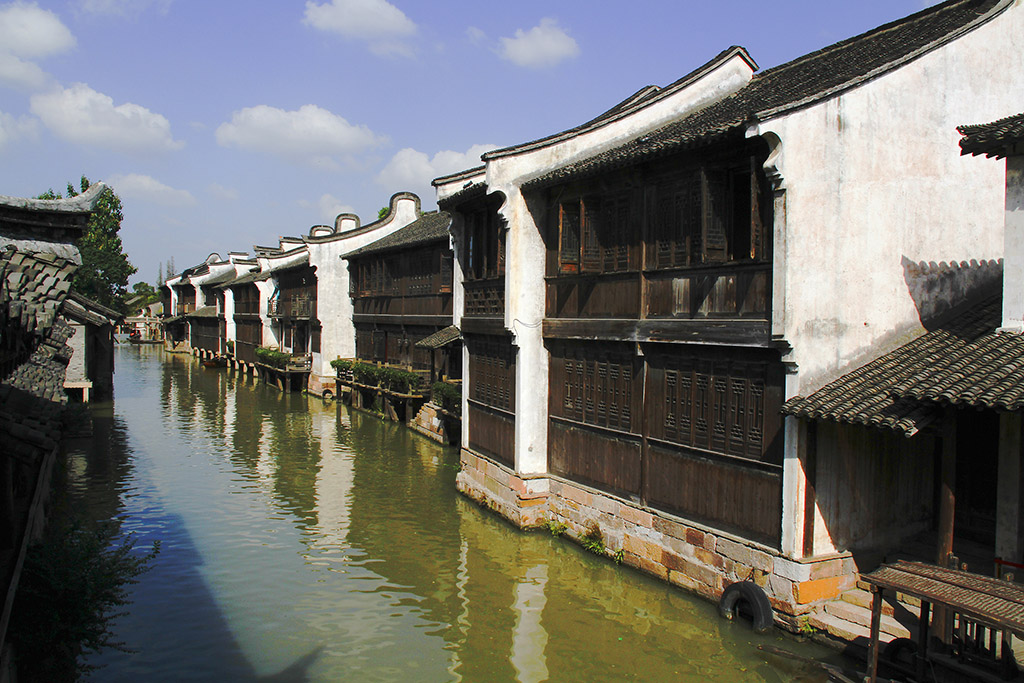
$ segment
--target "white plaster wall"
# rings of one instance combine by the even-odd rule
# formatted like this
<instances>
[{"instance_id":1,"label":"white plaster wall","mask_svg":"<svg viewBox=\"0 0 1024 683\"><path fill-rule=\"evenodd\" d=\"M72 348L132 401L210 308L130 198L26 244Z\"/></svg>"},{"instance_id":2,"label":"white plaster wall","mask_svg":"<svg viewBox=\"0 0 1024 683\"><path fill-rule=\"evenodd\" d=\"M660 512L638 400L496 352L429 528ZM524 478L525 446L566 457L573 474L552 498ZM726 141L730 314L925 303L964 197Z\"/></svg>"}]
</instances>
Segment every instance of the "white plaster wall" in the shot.
<instances>
[{"instance_id":1,"label":"white plaster wall","mask_svg":"<svg viewBox=\"0 0 1024 683\"><path fill-rule=\"evenodd\" d=\"M224 291L224 308L223 313L225 321L225 342L230 341L234 342L237 338L237 330L234 318L235 307L234 304L234 291L227 287Z\"/></svg>"},{"instance_id":2,"label":"white plaster wall","mask_svg":"<svg viewBox=\"0 0 1024 683\"><path fill-rule=\"evenodd\" d=\"M1002 326L1009 330L1024 332L1024 154L1006 158L1005 169L1006 174L1004 231L1004 248L1005 252ZM998 163L988 160L993 166L1002 167L1003 163Z\"/></svg>"},{"instance_id":3,"label":"white plaster wall","mask_svg":"<svg viewBox=\"0 0 1024 683\"><path fill-rule=\"evenodd\" d=\"M86 360L86 338L85 327L80 323L65 318L65 321L72 327L72 334L67 343L73 352L67 367L65 377L65 382L75 382L88 381L85 364Z\"/></svg>"},{"instance_id":4,"label":"white plaster wall","mask_svg":"<svg viewBox=\"0 0 1024 683\"><path fill-rule=\"evenodd\" d=\"M353 305L349 292L349 278L348 261L341 256L378 240L408 225L420 216L420 199L414 194L404 192L392 195L389 214L378 223L366 225L366 231L359 231L355 234L339 233L336 238L323 241L307 241L310 264L316 267L317 285L317 312L321 327L321 352L312 356L312 372L320 376L334 376L335 372L329 363L338 357L351 358L355 356L355 330L353 320Z\"/></svg>"},{"instance_id":5,"label":"white plaster wall","mask_svg":"<svg viewBox=\"0 0 1024 683\"><path fill-rule=\"evenodd\" d=\"M784 292L775 291L774 316L783 318L782 330L799 370L798 381L789 383L787 391L806 395L851 368L900 343L921 329L917 310L905 279L903 261L932 262L997 259L1003 256L1003 168L987 159L959 156L957 125L986 122L1019 112L1024 84L1024 11L1019 0L1009 10L974 31L902 67L838 97L759 125L753 134L773 133L781 139L781 152L776 162L785 187L783 251L776 249L776 272L784 281Z\"/></svg>"}]
</instances>

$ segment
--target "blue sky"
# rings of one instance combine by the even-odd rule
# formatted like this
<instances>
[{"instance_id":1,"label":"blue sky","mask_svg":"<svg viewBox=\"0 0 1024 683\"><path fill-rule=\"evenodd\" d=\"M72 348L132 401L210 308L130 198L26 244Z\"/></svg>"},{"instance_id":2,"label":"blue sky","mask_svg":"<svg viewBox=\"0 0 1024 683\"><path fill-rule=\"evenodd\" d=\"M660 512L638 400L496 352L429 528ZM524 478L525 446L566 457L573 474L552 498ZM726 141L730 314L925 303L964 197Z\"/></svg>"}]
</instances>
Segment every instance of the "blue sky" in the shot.
<instances>
[{"instance_id":1,"label":"blue sky","mask_svg":"<svg viewBox=\"0 0 1024 683\"><path fill-rule=\"evenodd\" d=\"M331 224L336 213L352 210L369 223L394 192L416 191L427 210L435 207L430 179L476 165L483 150L537 139L590 119L647 84L667 85L732 44L743 45L763 70L934 4L923 0L862 0L858 2L637 0L626 3L596 3L591 0L520 0L510 3L451 0L278 0L268 3L227 0L71 0L0 2L0 195L35 196L49 188L59 190L82 175L111 184L124 202L123 242L140 280L155 282L159 266L173 256L177 270L201 262L210 252L251 251L252 244L273 244L280 235L305 235L313 224Z\"/></svg>"}]
</instances>

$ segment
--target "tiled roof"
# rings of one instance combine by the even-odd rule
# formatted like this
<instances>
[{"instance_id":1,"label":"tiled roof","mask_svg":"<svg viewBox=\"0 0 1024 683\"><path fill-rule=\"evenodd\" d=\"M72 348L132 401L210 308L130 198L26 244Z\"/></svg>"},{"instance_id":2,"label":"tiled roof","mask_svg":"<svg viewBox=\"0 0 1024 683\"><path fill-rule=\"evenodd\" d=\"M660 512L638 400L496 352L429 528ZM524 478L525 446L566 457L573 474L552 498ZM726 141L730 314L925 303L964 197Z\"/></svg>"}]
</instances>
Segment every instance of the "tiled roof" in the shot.
<instances>
[{"instance_id":1,"label":"tiled roof","mask_svg":"<svg viewBox=\"0 0 1024 683\"><path fill-rule=\"evenodd\" d=\"M995 296L965 310L934 329L830 383L806 397L796 396L785 403L781 412L796 417L834 421L894 429L909 437L938 417L939 405L969 406L988 409L1017 410L1024 408L1024 385L1020 381L1024 360L1024 337L1016 334L995 332L1001 317L1001 297Z\"/></svg>"},{"instance_id":2,"label":"tiled roof","mask_svg":"<svg viewBox=\"0 0 1024 683\"><path fill-rule=\"evenodd\" d=\"M423 214L416 220L404 227L368 245L345 254L343 258L349 258L387 251L408 248L419 245L447 239L449 226L451 221L449 213L441 211Z\"/></svg>"},{"instance_id":3,"label":"tiled roof","mask_svg":"<svg viewBox=\"0 0 1024 683\"><path fill-rule=\"evenodd\" d=\"M1024 140L1024 113L1022 113L985 124L957 126L957 130L963 137L959 142L962 154L971 154L976 155L985 154L990 157L1000 157L1005 156L1006 151Z\"/></svg>"},{"instance_id":4,"label":"tiled roof","mask_svg":"<svg viewBox=\"0 0 1024 683\"><path fill-rule=\"evenodd\" d=\"M415 346L421 348L435 349L440 348L448 344L461 339L461 332L457 326L452 325L442 329L426 337L415 343Z\"/></svg>"},{"instance_id":5,"label":"tiled roof","mask_svg":"<svg viewBox=\"0 0 1024 683\"><path fill-rule=\"evenodd\" d=\"M892 69L957 36L995 8L1008 6L1007 0L951 0L754 75L749 83L735 93L685 117L615 148L566 166L524 184L525 189L541 187L572 178L653 159L690 145L707 143L731 132L740 135L749 123L770 118L838 94Z\"/></svg>"},{"instance_id":6,"label":"tiled roof","mask_svg":"<svg viewBox=\"0 0 1024 683\"><path fill-rule=\"evenodd\" d=\"M51 253L28 253L9 247L0 252L0 301L6 310L0 313L0 323L8 323L13 320L25 333L44 334L52 326L70 289L71 278L77 266L71 261Z\"/></svg>"},{"instance_id":7,"label":"tiled roof","mask_svg":"<svg viewBox=\"0 0 1024 683\"><path fill-rule=\"evenodd\" d=\"M218 314L216 306L205 306L199 308L192 312L187 314L185 317L192 318L215 318Z\"/></svg>"},{"instance_id":8,"label":"tiled roof","mask_svg":"<svg viewBox=\"0 0 1024 683\"><path fill-rule=\"evenodd\" d=\"M443 209L449 209L460 204L465 201L479 197L485 196L487 191L486 184L482 182L478 182L469 185L447 197L438 201L438 206Z\"/></svg>"},{"instance_id":9,"label":"tiled roof","mask_svg":"<svg viewBox=\"0 0 1024 683\"><path fill-rule=\"evenodd\" d=\"M224 283L219 286L222 288L229 288L242 285L249 284L259 281L262 274L257 267L253 271L240 276L230 281ZM267 277L262 279L269 279L270 275L268 271Z\"/></svg>"},{"instance_id":10,"label":"tiled roof","mask_svg":"<svg viewBox=\"0 0 1024 683\"><path fill-rule=\"evenodd\" d=\"M83 320L98 326L113 325L124 319L124 315L76 292L70 292L64 302L63 309L65 315L77 316Z\"/></svg>"}]
</instances>

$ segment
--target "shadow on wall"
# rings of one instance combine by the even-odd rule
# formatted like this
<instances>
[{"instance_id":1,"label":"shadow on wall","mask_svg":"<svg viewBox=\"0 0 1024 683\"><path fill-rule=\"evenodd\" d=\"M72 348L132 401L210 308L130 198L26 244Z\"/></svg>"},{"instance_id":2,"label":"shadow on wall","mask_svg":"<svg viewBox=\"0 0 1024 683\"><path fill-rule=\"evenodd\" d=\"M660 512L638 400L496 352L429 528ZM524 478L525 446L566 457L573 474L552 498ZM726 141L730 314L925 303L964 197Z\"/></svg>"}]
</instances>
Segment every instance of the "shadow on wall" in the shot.
<instances>
[{"instance_id":1,"label":"shadow on wall","mask_svg":"<svg viewBox=\"0 0 1024 683\"><path fill-rule=\"evenodd\" d=\"M1003 260L975 260L956 262L913 262L903 255L902 260L905 281L917 309L921 325L930 330L948 312L965 303L978 301L998 293L1002 286Z\"/></svg>"}]
</instances>

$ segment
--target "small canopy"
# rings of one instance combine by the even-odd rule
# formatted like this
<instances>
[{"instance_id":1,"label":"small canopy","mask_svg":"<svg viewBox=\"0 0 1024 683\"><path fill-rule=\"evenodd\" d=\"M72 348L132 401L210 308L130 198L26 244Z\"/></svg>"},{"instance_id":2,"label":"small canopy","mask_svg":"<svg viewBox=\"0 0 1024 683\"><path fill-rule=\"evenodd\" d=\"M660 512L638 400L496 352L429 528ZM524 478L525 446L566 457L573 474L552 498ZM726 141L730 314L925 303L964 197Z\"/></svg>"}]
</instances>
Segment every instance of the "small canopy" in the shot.
<instances>
[{"instance_id":1,"label":"small canopy","mask_svg":"<svg viewBox=\"0 0 1024 683\"><path fill-rule=\"evenodd\" d=\"M455 341L461 340L461 332L457 326L452 325L442 329L416 342L415 346L419 348L436 349L441 348Z\"/></svg>"}]
</instances>

